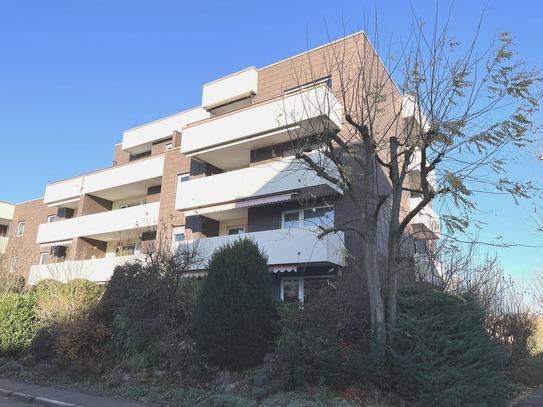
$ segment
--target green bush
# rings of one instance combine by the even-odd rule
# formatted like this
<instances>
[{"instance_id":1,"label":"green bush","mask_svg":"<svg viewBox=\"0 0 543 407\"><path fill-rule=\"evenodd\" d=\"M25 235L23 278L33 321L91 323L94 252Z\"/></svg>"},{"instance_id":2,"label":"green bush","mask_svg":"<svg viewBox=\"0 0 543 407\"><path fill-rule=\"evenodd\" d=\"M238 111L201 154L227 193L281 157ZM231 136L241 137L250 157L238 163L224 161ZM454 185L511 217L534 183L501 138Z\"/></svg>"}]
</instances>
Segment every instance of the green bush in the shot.
<instances>
[{"instance_id":1,"label":"green bush","mask_svg":"<svg viewBox=\"0 0 543 407\"><path fill-rule=\"evenodd\" d=\"M390 350L391 376L388 381L393 391L404 400L415 406L453 407L458 406L495 406L500 396L503 379L501 360L498 347L490 338L484 327L485 314L473 297L444 293L428 284L422 284L400 292L398 305L399 313L395 338Z\"/></svg>"},{"instance_id":2,"label":"green bush","mask_svg":"<svg viewBox=\"0 0 543 407\"><path fill-rule=\"evenodd\" d=\"M272 379L279 380L281 387L288 389L311 386L325 385L342 388L369 380L368 373L375 369L375 364L371 363L368 355L369 345L369 324L362 311L365 307L361 305L362 299L361 293L352 291L353 287L360 287L360 275L353 273L339 277L317 290L303 305L282 303L279 306L280 319L278 325L280 336L275 350L270 358L268 371Z\"/></svg>"},{"instance_id":3,"label":"green bush","mask_svg":"<svg viewBox=\"0 0 543 407\"><path fill-rule=\"evenodd\" d=\"M33 297L28 295L12 293L0 298L0 354L5 355L11 355L16 354L27 348L31 342L36 330L36 324L35 301Z\"/></svg>"},{"instance_id":4,"label":"green bush","mask_svg":"<svg viewBox=\"0 0 543 407\"><path fill-rule=\"evenodd\" d=\"M275 302L272 297L272 283L266 257L255 243L247 239L240 239L223 246L214 252L210 261L207 276L204 280L201 296L196 315L196 338L199 349L209 360L222 367L236 367L252 365L259 361L269 347L269 342L272 336L272 322L275 316Z\"/></svg>"},{"instance_id":5,"label":"green bush","mask_svg":"<svg viewBox=\"0 0 543 407\"><path fill-rule=\"evenodd\" d=\"M165 263L160 267L151 263L129 263L116 268L101 303L103 312L109 315L112 322L112 336L109 346L113 358L122 364L145 368L167 365L182 369L191 364L194 353L192 347L193 320L200 289L200 280L193 278L183 278Z\"/></svg>"}]
</instances>

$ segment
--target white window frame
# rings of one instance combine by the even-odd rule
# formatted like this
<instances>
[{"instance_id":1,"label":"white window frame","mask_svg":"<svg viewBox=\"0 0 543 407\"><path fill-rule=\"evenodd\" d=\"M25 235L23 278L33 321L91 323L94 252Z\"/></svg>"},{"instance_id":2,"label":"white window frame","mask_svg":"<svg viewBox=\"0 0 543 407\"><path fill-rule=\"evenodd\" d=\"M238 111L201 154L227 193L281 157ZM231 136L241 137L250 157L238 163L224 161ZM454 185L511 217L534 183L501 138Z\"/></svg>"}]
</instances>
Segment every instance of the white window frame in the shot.
<instances>
[{"instance_id":1,"label":"white window frame","mask_svg":"<svg viewBox=\"0 0 543 407\"><path fill-rule=\"evenodd\" d=\"M135 255L139 255L141 251L141 244L139 243L126 243L128 244L124 244L116 246L115 247L115 257L122 257ZM133 254L123 254L122 251L127 250L133 247Z\"/></svg>"},{"instance_id":2,"label":"white window frame","mask_svg":"<svg viewBox=\"0 0 543 407\"><path fill-rule=\"evenodd\" d=\"M165 151L169 151L169 150L173 149L173 142L169 142L165 143L164 147Z\"/></svg>"},{"instance_id":3,"label":"white window frame","mask_svg":"<svg viewBox=\"0 0 543 407\"><path fill-rule=\"evenodd\" d=\"M284 282L287 280L298 280L298 301L303 304L305 297L305 280L322 279L330 279L330 276L309 276L303 277L299 276L295 277L296 276L288 277L289 276L281 278L280 289L280 300L284 302Z\"/></svg>"},{"instance_id":4,"label":"white window frame","mask_svg":"<svg viewBox=\"0 0 543 407\"><path fill-rule=\"evenodd\" d=\"M143 200L127 202L119 205L119 209L124 209L137 206L144 205L146 204L146 200L144 198Z\"/></svg>"},{"instance_id":5,"label":"white window frame","mask_svg":"<svg viewBox=\"0 0 543 407\"><path fill-rule=\"evenodd\" d=\"M16 233L16 237L20 237L24 235L25 223L24 219L23 221L19 221L17 225Z\"/></svg>"},{"instance_id":6,"label":"white window frame","mask_svg":"<svg viewBox=\"0 0 543 407\"><path fill-rule=\"evenodd\" d=\"M47 218L47 223L51 223L56 221L56 215L54 214L50 215L48 215Z\"/></svg>"},{"instance_id":7,"label":"white window frame","mask_svg":"<svg viewBox=\"0 0 543 407\"><path fill-rule=\"evenodd\" d=\"M285 211L282 213L281 226L282 229L293 228L301 228L306 227L303 223L305 219L304 212L310 210L316 210L324 208L330 208L333 213L335 218L335 210L334 206L328 205L323 205L321 206L309 207L301 208L294 210ZM298 221L296 226L292 226L288 227L285 226L285 219L286 215L290 214L294 214L298 212ZM318 225L314 225L314 227L318 227Z\"/></svg>"},{"instance_id":8,"label":"white window frame","mask_svg":"<svg viewBox=\"0 0 543 407\"><path fill-rule=\"evenodd\" d=\"M43 264L47 264L48 262L49 256L49 252L41 252L39 258L39 263L37 263L41 265Z\"/></svg>"},{"instance_id":9,"label":"white window frame","mask_svg":"<svg viewBox=\"0 0 543 407\"><path fill-rule=\"evenodd\" d=\"M246 233L246 225L242 224L244 225L235 225L229 226L225 229L227 229L227 235L237 235ZM231 229L232 230L237 230L235 229L240 229L241 231L235 234L230 234Z\"/></svg>"},{"instance_id":10,"label":"white window frame","mask_svg":"<svg viewBox=\"0 0 543 407\"><path fill-rule=\"evenodd\" d=\"M11 272L15 272L17 268L19 257L17 256L13 256L10 261L9 271Z\"/></svg>"}]
</instances>

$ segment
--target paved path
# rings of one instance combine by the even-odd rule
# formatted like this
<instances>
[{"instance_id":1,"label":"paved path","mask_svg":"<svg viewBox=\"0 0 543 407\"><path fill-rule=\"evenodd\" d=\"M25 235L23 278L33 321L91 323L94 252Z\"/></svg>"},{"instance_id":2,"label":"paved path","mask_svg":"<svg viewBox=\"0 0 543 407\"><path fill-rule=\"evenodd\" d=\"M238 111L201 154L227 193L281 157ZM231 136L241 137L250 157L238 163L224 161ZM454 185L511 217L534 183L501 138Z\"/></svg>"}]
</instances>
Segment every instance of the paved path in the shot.
<instances>
[{"instance_id":1,"label":"paved path","mask_svg":"<svg viewBox=\"0 0 543 407\"><path fill-rule=\"evenodd\" d=\"M6 378L0 378L0 406L3 399L8 398L18 401L30 402L49 407L151 407L149 406L160 407L156 404L136 402L113 397L107 397L95 394L64 389L53 386L46 386L34 384Z\"/></svg>"}]
</instances>

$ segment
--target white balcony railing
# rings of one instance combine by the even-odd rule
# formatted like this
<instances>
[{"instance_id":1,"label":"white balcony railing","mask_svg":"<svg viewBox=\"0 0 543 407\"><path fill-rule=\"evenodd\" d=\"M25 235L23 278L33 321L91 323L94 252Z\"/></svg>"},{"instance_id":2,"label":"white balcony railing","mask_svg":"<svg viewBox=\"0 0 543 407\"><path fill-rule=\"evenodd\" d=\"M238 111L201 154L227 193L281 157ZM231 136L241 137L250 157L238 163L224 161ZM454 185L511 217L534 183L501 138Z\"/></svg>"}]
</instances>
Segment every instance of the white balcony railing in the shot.
<instances>
[{"instance_id":1,"label":"white balcony railing","mask_svg":"<svg viewBox=\"0 0 543 407\"><path fill-rule=\"evenodd\" d=\"M249 233L241 235L231 235L205 238L191 241L186 241L180 244L197 245L197 250L208 260L215 250L226 243L245 237L252 239L264 250L268 257L268 264L272 265L291 264L298 264L305 265L313 263L339 265L343 265L344 241L343 231L336 234L329 234L318 240L318 230L304 228L292 228ZM204 270L207 266L207 262L194 266Z\"/></svg>"},{"instance_id":2,"label":"white balcony railing","mask_svg":"<svg viewBox=\"0 0 543 407\"><path fill-rule=\"evenodd\" d=\"M8 244L8 238L6 237L0 236L0 254L5 254L7 250Z\"/></svg>"},{"instance_id":3,"label":"white balcony railing","mask_svg":"<svg viewBox=\"0 0 543 407\"><path fill-rule=\"evenodd\" d=\"M257 93L258 79L258 71L253 67L252 67L204 85L203 87L202 102L202 106L209 109L210 108L219 105Z\"/></svg>"},{"instance_id":4,"label":"white balcony railing","mask_svg":"<svg viewBox=\"0 0 543 407\"><path fill-rule=\"evenodd\" d=\"M416 149L412 157L408 167L410 187L413 189L420 190L421 188L421 173L420 168L422 159L422 155L420 149ZM427 180L429 184L431 190L436 191L436 182L435 171L430 171L427 176Z\"/></svg>"},{"instance_id":5,"label":"white balcony railing","mask_svg":"<svg viewBox=\"0 0 543 407\"><path fill-rule=\"evenodd\" d=\"M9 225L11 220L13 219L14 209L15 209L15 205L3 202L0 201L0 225Z\"/></svg>"},{"instance_id":6,"label":"white balcony railing","mask_svg":"<svg viewBox=\"0 0 543 407\"><path fill-rule=\"evenodd\" d=\"M188 126L183 131L183 136L181 144L181 152L189 156L197 156L206 161L218 165L211 160L213 156L209 154L212 150L222 150L226 148L239 148L240 144L247 146L252 142L251 149L262 147L288 141L294 133L298 138L319 132L327 128L332 128L338 130L342 128L342 106L338 99L323 87L292 94L283 98L264 102ZM236 157L228 157L232 160ZM209 159L206 154L210 155Z\"/></svg>"},{"instance_id":7,"label":"white balcony railing","mask_svg":"<svg viewBox=\"0 0 543 407\"><path fill-rule=\"evenodd\" d=\"M160 185L160 181L164 170L164 155L159 156L118 166L114 166L107 169L47 185L44 199L44 203L49 205L78 198L83 194L91 194L112 200L139 195L145 195L149 186ZM126 189L125 193L122 191Z\"/></svg>"},{"instance_id":8,"label":"white balcony railing","mask_svg":"<svg viewBox=\"0 0 543 407\"><path fill-rule=\"evenodd\" d=\"M75 237L93 236L98 239L108 241L112 241L119 238L119 232L125 232L145 229L158 224L160 202L148 204L78 217L49 223L41 224L38 230L37 243L43 243L67 240L71 239Z\"/></svg>"},{"instance_id":9,"label":"white balcony railing","mask_svg":"<svg viewBox=\"0 0 543 407\"><path fill-rule=\"evenodd\" d=\"M126 131L123 133L122 149L133 154L138 154L151 149L152 143L169 137L176 131L181 132L182 128L191 123L202 120L211 116L208 112L201 108L197 108L175 114Z\"/></svg>"},{"instance_id":10,"label":"white balcony railing","mask_svg":"<svg viewBox=\"0 0 543 407\"><path fill-rule=\"evenodd\" d=\"M318 176L301 162L293 157L283 160L206 177L181 182L177 185L176 210L186 210L267 196L283 193L299 191L303 188L312 187L323 187L323 192L339 191L336 186ZM321 153L312 153L313 160L328 168L330 173L338 173Z\"/></svg>"},{"instance_id":11,"label":"white balcony railing","mask_svg":"<svg viewBox=\"0 0 543 407\"><path fill-rule=\"evenodd\" d=\"M45 279L54 279L64 283L77 278L87 279L96 283L100 283L107 282L111 277L116 266L131 261L142 258L141 254L136 256L111 257L107 258L82 260L70 260L63 262L51 264L37 265L31 265L28 283L33 286L38 282Z\"/></svg>"},{"instance_id":12,"label":"white balcony railing","mask_svg":"<svg viewBox=\"0 0 543 407\"><path fill-rule=\"evenodd\" d=\"M439 217L431 207L426 206L412 219L411 223L413 231L413 237L418 240L432 240L440 238L440 231L441 229ZM416 207L421 202L421 198L411 198L410 203L412 209Z\"/></svg>"}]
</instances>

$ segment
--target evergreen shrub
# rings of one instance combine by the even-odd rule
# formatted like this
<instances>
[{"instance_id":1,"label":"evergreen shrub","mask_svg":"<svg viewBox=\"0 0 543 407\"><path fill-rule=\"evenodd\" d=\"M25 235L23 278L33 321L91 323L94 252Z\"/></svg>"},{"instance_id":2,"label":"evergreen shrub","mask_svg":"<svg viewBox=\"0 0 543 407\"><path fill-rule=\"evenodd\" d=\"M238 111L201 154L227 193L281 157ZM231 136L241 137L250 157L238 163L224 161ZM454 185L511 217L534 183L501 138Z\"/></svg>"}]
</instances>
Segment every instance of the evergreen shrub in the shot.
<instances>
[{"instance_id":1,"label":"evergreen shrub","mask_svg":"<svg viewBox=\"0 0 543 407\"><path fill-rule=\"evenodd\" d=\"M493 342L484 328L485 314L472 296L444 293L429 284L421 284L400 291L398 306L399 313L394 341L390 350L391 376L388 382L394 392L410 405L439 407L494 406L498 404L503 378L501 359L498 346Z\"/></svg>"},{"instance_id":2,"label":"evergreen shrub","mask_svg":"<svg viewBox=\"0 0 543 407\"><path fill-rule=\"evenodd\" d=\"M214 363L222 367L238 367L251 365L259 362L269 347L272 336L272 322L275 317L275 302L272 297L272 282L267 263L267 257L253 241L245 238L226 244L218 249L213 254L208 267L208 275L204 278L201 295L196 314L196 342L201 353Z\"/></svg>"}]
</instances>

